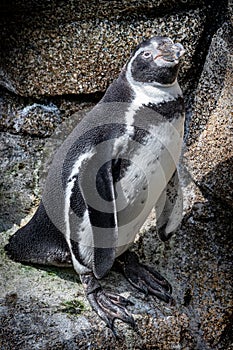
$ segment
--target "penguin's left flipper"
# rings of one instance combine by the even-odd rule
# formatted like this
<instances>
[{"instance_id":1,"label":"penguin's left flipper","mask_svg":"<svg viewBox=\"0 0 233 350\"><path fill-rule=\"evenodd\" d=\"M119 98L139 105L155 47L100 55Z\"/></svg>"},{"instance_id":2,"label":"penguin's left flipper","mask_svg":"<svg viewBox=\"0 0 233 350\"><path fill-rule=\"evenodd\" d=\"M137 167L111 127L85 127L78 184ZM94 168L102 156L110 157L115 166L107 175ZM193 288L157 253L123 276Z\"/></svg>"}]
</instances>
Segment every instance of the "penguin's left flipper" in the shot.
<instances>
[{"instance_id":1,"label":"penguin's left flipper","mask_svg":"<svg viewBox=\"0 0 233 350\"><path fill-rule=\"evenodd\" d=\"M86 296L92 308L114 333L114 321L117 319L121 320L126 323L130 324L135 329L135 322L132 315L127 311L126 306L133 304L129 300L117 294L109 292L104 291L92 272L87 274L79 275L84 288Z\"/></svg>"},{"instance_id":2,"label":"penguin's left flipper","mask_svg":"<svg viewBox=\"0 0 233 350\"><path fill-rule=\"evenodd\" d=\"M172 236L173 232L177 229L180 224L182 220L183 214L183 199L181 187L177 169L167 185L167 186L161 195L155 206L156 218L156 225L158 234L161 240L165 242Z\"/></svg>"},{"instance_id":3,"label":"penguin's left flipper","mask_svg":"<svg viewBox=\"0 0 233 350\"><path fill-rule=\"evenodd\" d=\"M147 295L149 294L153 295L167 303L174 304L174 300L171 295L172 291L172 288L168 281L150 266L144 265L139 262L137 255L133 252L127 251L121 256L117 260L118 268L120 267L128 281L135 287Z\"/></svg>"}]
</instances>

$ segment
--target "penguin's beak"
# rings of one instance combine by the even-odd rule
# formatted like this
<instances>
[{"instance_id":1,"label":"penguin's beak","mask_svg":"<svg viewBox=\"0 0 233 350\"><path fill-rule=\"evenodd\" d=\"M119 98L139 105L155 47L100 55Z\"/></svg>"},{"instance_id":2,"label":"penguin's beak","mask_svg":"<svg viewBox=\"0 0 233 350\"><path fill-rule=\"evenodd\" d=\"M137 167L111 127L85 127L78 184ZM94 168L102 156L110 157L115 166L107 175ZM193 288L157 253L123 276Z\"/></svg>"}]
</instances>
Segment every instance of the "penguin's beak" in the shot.
<instances>
[{"instance_id":1,"label":"penguin's beak","mask_svg":"<svg viewBox=\"0 0 233 350\"><path fill-rule=\"evenodd\" d=\"M156 55L154 59L156 59L159 57L168 62L174 62L178 60L183 56L185 52L184 47L179 43L167 42L159 46L159 51L157 55Z\"/></svg>"}]
</instances>

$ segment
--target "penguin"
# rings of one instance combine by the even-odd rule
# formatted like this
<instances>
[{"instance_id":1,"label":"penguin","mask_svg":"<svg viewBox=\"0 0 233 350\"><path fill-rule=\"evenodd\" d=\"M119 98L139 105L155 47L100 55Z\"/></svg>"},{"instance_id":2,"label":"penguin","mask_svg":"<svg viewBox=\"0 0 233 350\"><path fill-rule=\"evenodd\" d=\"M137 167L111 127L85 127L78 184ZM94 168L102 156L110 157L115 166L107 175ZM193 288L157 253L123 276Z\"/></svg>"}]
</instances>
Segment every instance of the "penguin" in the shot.
<instances>
[{"instance_id":1,"label":"penguin","mask_svg":"<svg viewBox=\"0 0 233 350\"><path fill-rule=\"evenodd\" d=\"M129 249L132 245L138 232L153 208L155 208L157 231L163 241L168 240L182 220L182 193L177 169L181 153L184 129L184 105L182 92L177 80L178 73L184 49L180 43L174 43L170 38L157 36L141 42L133 52L117 78L108 88L100 101L83 119L74 129L57 151L51 164L40 204L32 219L12 236L5 248L10 258L18 262L60 266L72 266L80 277L86 296L92 308L112 330L116 318L135 327L134 317L126 308L131 302L119 295L105 290L101 287L101 280L110 270L116 261L125 276L133 286L144 293L153 295L168 303L173 301L171 284L153 268L142 264L135 253Z\"/></svg>"}]
</instances>

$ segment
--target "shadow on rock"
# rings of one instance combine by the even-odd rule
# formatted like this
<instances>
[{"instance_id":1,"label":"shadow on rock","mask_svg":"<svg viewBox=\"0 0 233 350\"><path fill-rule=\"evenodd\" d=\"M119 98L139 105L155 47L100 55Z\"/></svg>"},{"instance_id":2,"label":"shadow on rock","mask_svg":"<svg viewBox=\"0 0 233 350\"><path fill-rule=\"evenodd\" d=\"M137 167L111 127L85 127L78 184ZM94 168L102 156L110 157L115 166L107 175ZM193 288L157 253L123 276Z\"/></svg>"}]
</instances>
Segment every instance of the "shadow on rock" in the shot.
<instances>
[{"instance_id":1,"label":"shadow on rock","mask_svg":"<svg viewBox=\"0 0 233 350\"><path fill-rule=\"evenodd\" d=\"M220 163L210 172L205 176L202 179L198 185L202 192L207 198L211 197L217 201L221 202L224 206L227 205L233 207L233 156L225 161Z\"/></svg>"}]
</instances>

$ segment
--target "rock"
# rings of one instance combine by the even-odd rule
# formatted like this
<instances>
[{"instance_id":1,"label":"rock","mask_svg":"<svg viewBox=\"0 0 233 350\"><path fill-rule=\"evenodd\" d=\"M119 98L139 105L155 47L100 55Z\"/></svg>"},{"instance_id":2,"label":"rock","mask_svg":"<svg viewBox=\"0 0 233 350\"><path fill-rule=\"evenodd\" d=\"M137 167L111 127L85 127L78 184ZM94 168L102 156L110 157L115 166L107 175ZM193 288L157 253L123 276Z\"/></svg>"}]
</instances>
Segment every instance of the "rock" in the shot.
<instances>
[{"instance_id":1,"label":"rock","mask_svg":"<svg viewBox=\"0 0 233 350\"><path fill-rule=\"evenodd\" d=\"M2 130L12 131L16 134L28 134L32 136L43 137L51 136L52 133L57 125L61 123L62 119L60 110L56 105L51 102L47 103L36 103L32 101L29 105L25 105L25 99L10 94L5 90L2 89L2 95L0 101L1 111L1 115L0 126Z\"/></svg>"},{"instance_id":2,"label":"rock","mask_svg":"<svg viewBox=\"0 0 233 350\"><path fill-rule=\"evenodd\" d=\"M78 5L73 1L70 0L59 4L58 7L56 1L46 0L42 2L19 0L14 0L14 6L12 6L12 1L4 2L0 4L1 11L5 14L10 13L22 14L23 13L27 14L34 9L38 12L41 11L49 11L49 14L54 9L54 15L60 20L67 21L77 17L86 19L95 17L97 15L102 18L102 17L113 18L134 12L140 11L147 12L148 10L155 9L159 12L171 9L176 5L175 10L182 9L193 6L203 6L206 2L203 0L139 0L115 0L111 1L111 8L109 8L109 3L104 0L99 0L98 3L91 3L87 5L85 1L79 1Z\"/></svg>"},{"instance_id":3,"label":"rock","mask_svg":"<svg viewBox=\"0 0 233 350\"><path fill-rule=\"evenodd\" d=\"M99 100L101 94L91 95L91 102L87 97L84 101L82 97L72 97L66 98L62 97L52 98L42 98L38 99L21 97L11 93L5 89L0 89L0 112L1 116L0 121L0 130L10 132L19 135L27 135L39 138L45 138L52 136L56 129L62 122L66 121L68 117L76 112L87 111L94 105L94 102Z\"/></svg>"},{"instance_id":4,"label":"rock","mask_svg":"<svg viewBox=\"0 0 233 350\"><path fill-rule=\"evenodd\" d=\"M201 187L203 191L215 196L220 200L233 206L233 130L232 107L233 94L232 87L233 73L232 75L233 59L232 52L233 46L231 40L233 33L229 23L225 23L217 32L213 38L196 93L193 108L192 116L189 127L189 133L187 139L187 149L185 153L185 164L192 177Z\"/></svg>"},{"instance_id":5,"label":"rock","mask_svg":"<svg viewBox=\"0 0 233 350\"><path fill-rule=\"evenodd\" d=\"M94 5L86 7L83 13L73 9L74 4L71 0L64 8L49 6L39 11L28 13L21 13L2 20L1 29L0 83L12 92L24 96L48 96L70 94L91 93L97 91L104 91L111 81L118 75L120 70L127 61L130 52L143 38L147 38L153 35L167 35L183 44L187 51L186 58L181 75L190 68L197 44L203 32L206 15L204 10L198 9L157 17L153 7L149 13L137 12L135 3L132 9L127 7L124 10L116 6L119 15L113 16L114 10L108 6L101 7ZM107 10L106 18L104 14Z\"/></svg>"},{"instance_id":6,"label":"rock","mask_svg":"<svg viewBox=\"0 0 233 350\"><path fill-rule=\"evenodd\" d=\"M1 201L0 204L0 232L10 227L15 223L20 223L20 220L27 215L38 202L38 196L41 190L38 186L39 182L38 173L38 169L43 149L44 141L28 137L28 138L16 135L12 135L6 132L7 133L0 133L0 155L1 159L0 194Z\"/></svg>"}]
</instances>

